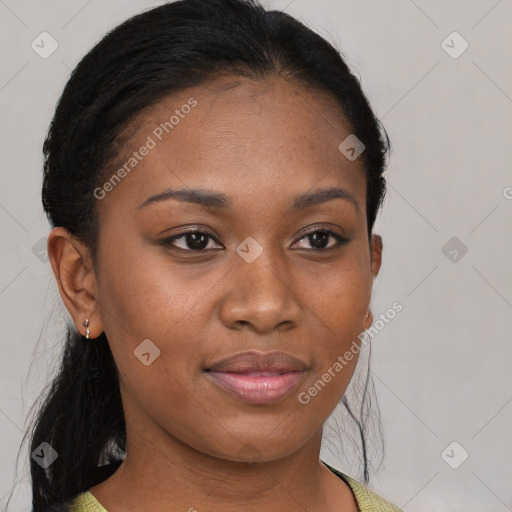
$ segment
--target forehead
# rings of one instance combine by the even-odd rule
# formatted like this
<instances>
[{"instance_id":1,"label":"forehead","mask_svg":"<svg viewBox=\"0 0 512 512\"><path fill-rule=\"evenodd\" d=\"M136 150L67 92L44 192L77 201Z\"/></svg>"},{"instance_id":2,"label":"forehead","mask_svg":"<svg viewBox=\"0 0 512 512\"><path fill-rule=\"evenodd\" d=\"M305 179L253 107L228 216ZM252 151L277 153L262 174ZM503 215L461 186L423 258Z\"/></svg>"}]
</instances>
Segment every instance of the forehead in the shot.
<instances>
[{"instance_id":1,"label":"forehead","mask_svg":"<svg viewBox=\"0 0 512 512\"><path fill-rule=\"evenodd\" d=\"M128 200L140 203L148 196L169 187L177 188L198 187L230 193L243 199L256 192L261 199L310 189L318 185L342 186L364 200L365 178L361 158L350 162L339 150L338 145L352 133L338 102L327 93L281 77L269 77L258 81L239 77L225 76L201 85L169 95L139 115L130 125L130 137L125 139L112 172L124 165L128 170L112 195L121 195Z\"/></svg>"}]
</instances>

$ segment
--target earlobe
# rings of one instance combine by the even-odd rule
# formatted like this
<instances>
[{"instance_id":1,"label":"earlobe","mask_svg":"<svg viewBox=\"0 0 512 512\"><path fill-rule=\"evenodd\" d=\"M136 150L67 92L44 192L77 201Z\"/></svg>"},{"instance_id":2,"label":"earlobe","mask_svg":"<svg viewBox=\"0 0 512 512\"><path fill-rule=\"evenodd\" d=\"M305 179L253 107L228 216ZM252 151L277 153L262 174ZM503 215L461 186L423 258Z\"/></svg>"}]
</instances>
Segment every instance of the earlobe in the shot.
<instances>
[{"instance_id":1,"label":"earlobe","mask_svg":"<svg viewBox=\"0 0 512 512\"><path fill-rule=\"evenodd\" d=\"M88 248L65 229L61 227L55 227L48 237L48 255L61 297L79 332L84 336L88 327L91 339L99 336L103 330L101 318L96 299L97 294L96 279ZM88 325L84 326L85 319L89 320Z\"/></svg>"}]
</instances>

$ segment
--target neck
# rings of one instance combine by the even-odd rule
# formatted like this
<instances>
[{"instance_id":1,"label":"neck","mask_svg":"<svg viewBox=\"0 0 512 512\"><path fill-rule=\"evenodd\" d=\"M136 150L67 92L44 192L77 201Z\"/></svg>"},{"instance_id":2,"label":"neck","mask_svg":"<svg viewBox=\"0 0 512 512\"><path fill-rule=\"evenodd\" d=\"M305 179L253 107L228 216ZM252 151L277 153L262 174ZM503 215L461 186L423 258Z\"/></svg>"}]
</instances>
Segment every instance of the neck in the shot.
<instances>
[{"instance_id":1,"label":"neck","mask_svg":"<svg viewBox=\"0 0 512 512\"><path fill-rule=\"evenodd\" d=\"M322 433L321 429L298 451L284 458L261 462L238 462L217 458L195 450L175 439L156 439L153 435L141 437L128 438L126 458L117 471L109 479L91 488L91 492L107 510L123 510L127 512L144 510L189 511L228 512L233 511L260 512L264 510L295 511L299 508L307 510L328 510L328 492L326 484L326 468L319 460Z\"/></svg>"}]
</instances>

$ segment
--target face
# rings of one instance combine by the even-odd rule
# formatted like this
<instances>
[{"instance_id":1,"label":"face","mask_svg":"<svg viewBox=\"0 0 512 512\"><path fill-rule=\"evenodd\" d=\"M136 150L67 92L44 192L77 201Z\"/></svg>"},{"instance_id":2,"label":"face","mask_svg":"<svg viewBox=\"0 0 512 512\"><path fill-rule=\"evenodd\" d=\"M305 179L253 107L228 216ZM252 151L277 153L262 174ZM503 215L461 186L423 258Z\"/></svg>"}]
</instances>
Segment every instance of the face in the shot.
<instances>
[{"instance_id":1,"label":"face","mask_svg":"<svg viewBox=\"0 0 512 512\"><path fill-rule=\"evenodd\" d=\"M206 85L168 96L139 117L112 170L118 176L96 193L100 228L97 255L92 282L95 297L91 336L105 332L118 367L129 439L153 439L157 432L176 442L216 457L234 460L275 460L295 452L318 432L345 392L357 363L357 354L338 371L332 368L373 320L368 312L373 278L380 268L379 236L369 245L365 209L366 185L362 159L348 160L337 147L351 132L336 102L323 93L276 77L259 82L223 76ZM226 358L249 351L242 359L218 365ZM331 367L331 379L322 377Z\"/></svg>"}]
</instances>

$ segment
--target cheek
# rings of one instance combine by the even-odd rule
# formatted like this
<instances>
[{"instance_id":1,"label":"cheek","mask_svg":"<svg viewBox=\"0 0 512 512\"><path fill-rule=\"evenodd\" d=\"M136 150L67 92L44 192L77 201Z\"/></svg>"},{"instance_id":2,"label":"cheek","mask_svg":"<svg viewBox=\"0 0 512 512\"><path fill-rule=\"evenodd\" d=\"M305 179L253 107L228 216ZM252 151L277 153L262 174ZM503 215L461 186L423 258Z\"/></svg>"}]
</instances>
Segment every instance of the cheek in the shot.
<instances>
[{"instance_id":1,"label":"cheek","mask_svg":"<svg viewBox=\"0 0 512 512\"><path fill-rule=\"evenodd\" d=\"M364 263L353 257L353 261L348 261L329 272L318 286L313 286L313 282L309 283L306 303L319 317L333 336L343 340L358 335L364 328L364 322L369 306L372 285L371 274Z\"/></svg>"},{"instance_id":2,"label":"cheek","mask_svg":"<svg viewBox=\"0 0 512 512\"><path fill-rule=\"evenodd\" d=\"M176 272L163 265L161 259L149 260L148 251L125 239L115 243L105 244L99 253L98 261L102 263L98 273L100 297L99 303L104 328L115 360L121 374L126 375L131 374L130 385L140 390L144 388L146 380L153 382L157 379L162 379L162 383L166 383L186 367L181 361L188 359L193 361L195 356L192 345L180 341L190 339L187 333L188 314L193 307L194 288L186 285ZM144 364L151 361L150 365Z\"/></svg>"},{"instance_id":3,"label":"cheek","mask_svg":"<svg viewBox=\"0 0 512 512\"><path fill-rule=\"evenodd\" d=\"M176 424L176 411L180 411L180 417L185 425L195 422L199 410L189 405L198 393L194 388L196 382L190 379L191 370L200 367L200 358L195 341L202 338L199 334L200 327L192 321L197 314L193 300L196 295L173 273L158 266L158 262L144 262L127 248L118 258L110 258L117 263L102 270L102 289L105 293L101 311L105 330L120 377L120 384L124 390L123 397L126 402L125 414L130 415L134 411L143 410L159 424L166 426L175 424L174 429L179 431L181 423ZM131 424L136 424L139 420L134 416ZM184 426L181 436L187 434Z\"/></svg>"},{"instance_id":4,"label":"cheek","mask_svg":"<svg viewBox=\"0 0 512 512\"><path fill-rule=\"evenodd\" d=\"M154 248L150 251L142 245L122 238L115 243L107 243L98 257L102 267L98 271L100 294L100 303L105 330L112 341L116 340L116 333L121 332L123 337L138 340L154 337L161 338L174 327L190 308L193 296L193 289L185 283L179 273L162 259L152 256L157 253Z\"/></svg>"},{"instance_id":5,"label":"cheek","mask_svg":"<svg viewBox=\"0 0 512 512\"><path fill-rule=\"evenodd\" d=\"M316 290L315 294L309 293L308 300L321 332L316 333L317 346L314 350L318 364L315 370L315 378L323 381L318 385L322 388L323 400L335 402L340 399L349 383L357 364L361 342L361 333L365 330L364 326L371 296L371 290L372 276L368 269L369 265L364 250L354 252L354 256L345 260L343 265L339 266L322 285L315 288L310 286L309 290Z\"/></svg>"}]
</instances>

